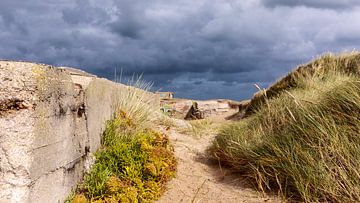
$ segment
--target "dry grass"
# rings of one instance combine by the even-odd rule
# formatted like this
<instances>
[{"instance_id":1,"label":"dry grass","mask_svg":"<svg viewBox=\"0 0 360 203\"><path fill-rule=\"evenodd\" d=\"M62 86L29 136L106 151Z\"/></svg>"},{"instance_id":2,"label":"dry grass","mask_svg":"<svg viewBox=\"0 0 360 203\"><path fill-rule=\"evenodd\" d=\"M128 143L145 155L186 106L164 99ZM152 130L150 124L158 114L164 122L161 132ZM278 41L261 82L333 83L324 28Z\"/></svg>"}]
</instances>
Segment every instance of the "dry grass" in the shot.
<instances>
[{"instance_id":1,"label":"dry grass","mask_svg":"<svg viewBox=\"0 0 360 203\"><path fill-rule=\"evenodd\" d=\"M152 83L144 81L141 77L136 79L132 78L127 84L128 91L121 92L118 102L116 104L116 108L118 113L126 113L126 116L132 121L130 122L136 123L136 126L142 128L150 128L155 126L153 125L160 125L166 127L174 127L174 123L173 119L168 116L160 111L160 106L153 103L153 95L149 93L152 87ZM119 117L119 115L115 115L115 117Z\"/></svg>"},{"instance_id":2,"label":"dry grass","mask_svg":"<svg viewBox=\"0 0 360 203\"><path fill-rule=\"evenodd\" d=\"M360 202L360 196L360 138L360 81L359 76L360 54L347 54L349 55L331 56L327 55L312 63L315 68L292 76L290 87L279 88L277 94L270 97L266 94L261 106L258 106L250 116L236 123L224 126L221 130L209 152L215 157L252 179L259 189L264 191L275 190L286 198L308 202Z\"/></svg>"},{"instance_id":3,"label":"dry grass","mask_svg":"<svg viewBox=\"0 0 360 203\"><path fill-rule=\"evenodd\" d=\"M167 128L175 127L176 125L176 124L173 118L170 117L164 114L159 114L161 115L158 115L156 120L155 120L154 124L156 124L160 126L163 126Z\"/></svg>"},{"instance_id":4,"label":"dry grass","mask_svg":"<svg viewBox=\"0 0 360 203\"><path fill-rule=\"evenodd\" d=\"M201 137L209 135L214 134L218 131L219 127L219 125L213 121L209 119L202 119L200 120L196 120L186 121L189 125L189 126L179 129L180 132L185 134L190 135L196 138L201 138Z\"/></svg>"},{"instance_id":5,"label":"dry grass","mask_svg":"<svg viewBox=\"0 0 360 203\"><path fill-rule=\"evenodd\" d=\"M360 52L351 52L349 53L343 53L335 55L330 53L322 56L305 65L301 65L291 72L289 74L273 84L267 89L257 92L247 105L242 108L244 108L243 117L249 116L255 112L260 106L264 104L266 98L269 99L278 96L282 92L289 89L298 87L297 78L304 75L311 76L315 74L325 74L330 71L340 72L348 74L360 75Z\"/></svg>"},{"instance_id":6,"label":"dry grass","mask_svg":"<svg viewBox=\"0 0 360 203\"><path fill-rule=\"evenodd\" d=\"M128 84L128 91L121 91L120 95L116 104L116 108L118 113L125 112L128 118L139 127L144 128L150 127L153 121L159 117L159 107L151 102L149 102L153 100L153 96L149 93L152 86L152 83L144 81L140 78L136 79L132 79Z\"/></svg>"}]
</instances>

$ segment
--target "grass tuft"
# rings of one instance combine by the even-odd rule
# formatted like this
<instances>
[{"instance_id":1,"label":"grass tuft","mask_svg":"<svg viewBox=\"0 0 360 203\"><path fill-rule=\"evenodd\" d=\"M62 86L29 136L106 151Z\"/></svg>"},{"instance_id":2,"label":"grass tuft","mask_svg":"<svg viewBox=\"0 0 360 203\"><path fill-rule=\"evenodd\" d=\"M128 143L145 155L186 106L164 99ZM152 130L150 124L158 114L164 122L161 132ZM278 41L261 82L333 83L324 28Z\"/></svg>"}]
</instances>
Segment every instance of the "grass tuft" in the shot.
<instances>
[{"instance_id":1,"label":"grass tuft","mask_svg":"<svg viewBox=\"0 0 360 203\"><path fill-rule=\"evenodd\" d=\"M321 68L315 68L309 73L305 72L293 76L295 86L284 88L271 97L264 100L262 105L257 107L250 116L237 122L223 126L209 151L212 156L227 164L252 179L259 189L265 191L275 191L287 198L308 202L356 202L360 201L360 157L360 81L358 73L360 63L351 61L355 59L360 61L359 55L349 55L349 60L342 55L333 57L329 56L320 58L315 64L321 64ZM339 65L339 69L333 68Z\"/></svg>"},{"instance_id":2,"label":"grass tuft","mask_svg":"<svg viewBox=\"0 0 360 203\"><path fill-rule=\"evenodd\" d=\"M196 120L186 121L189 125L179 129L181 133L187 134L192 136L196 138L200 138L204 136L211 135L211 134L214 135L217 131L219 126L214 122L212 120L206 119L199 119L201 120Z\"/></svg>"},{"instance_id":3,"label":"grass tuft","mask_svg":"<svg viewBox=\"0 0 360 203\"><path fill-rule=\"evenodd\" d=\"M307 64L301 65L287 75L276 82L266 89L258 92L254 96L250 101L244 108L243 116L241 117L246 117L252 114L265 103L266 99L270 99L276 97L281 93L289 89L296 88L298 87L299 77L310 77L318 75L325 75L329 72L335 72L342 73L348 75L355 75L360 76L360 52L353 51L355 52L347 52L335 55L331 53L326 54L318 58Z\"/></svg>"},{"instance_id":4,"label":"grass tuft","mask_svg":"<svg viewBox=\"0 0 360 203\"><path fill-rule=\"evenodd\" d=\"M120 92L116 105L117 112L121 113L120 114L125 112L127 116L132 122L138 124L135 126L142 128L146 128L150 126L153 120L157 119L159 110L159 106L153 104L153 94L149 93L152 87L152 83L144 81L140 76L139 78L135 79L134 78L129 81L127 87L128 91L124 91Z\"/></svg>"}]
</instances>

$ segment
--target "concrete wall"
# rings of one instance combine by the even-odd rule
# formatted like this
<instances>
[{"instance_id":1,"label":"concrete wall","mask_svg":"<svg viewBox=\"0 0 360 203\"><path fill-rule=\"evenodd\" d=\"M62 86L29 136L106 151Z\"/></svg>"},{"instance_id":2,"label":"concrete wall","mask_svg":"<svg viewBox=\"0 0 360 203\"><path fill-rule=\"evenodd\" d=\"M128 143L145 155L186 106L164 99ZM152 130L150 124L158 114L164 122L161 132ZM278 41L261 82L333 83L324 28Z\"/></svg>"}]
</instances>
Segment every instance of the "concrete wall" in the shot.
<instances>
[{"instance_id":1,"label":"concrete wall","mask_svg":"<svg viewBox=\"0 0 360 203\"><path fill-rule=\"evenodd\" d=\"M83 176L84 171L90 166L92 158L91 153L96 151L100 145L101 135L105 126L105 121L111 119L114 113L116 103L122 93L129 91L129 87L106 80L75 69L67 68L57 68L45 65L22 62L14 62L0 61L0 202L62 202ZM153 94L149 92L150 101L155 105L159 105L159 98Z\"/></svg>"}]
</instances>

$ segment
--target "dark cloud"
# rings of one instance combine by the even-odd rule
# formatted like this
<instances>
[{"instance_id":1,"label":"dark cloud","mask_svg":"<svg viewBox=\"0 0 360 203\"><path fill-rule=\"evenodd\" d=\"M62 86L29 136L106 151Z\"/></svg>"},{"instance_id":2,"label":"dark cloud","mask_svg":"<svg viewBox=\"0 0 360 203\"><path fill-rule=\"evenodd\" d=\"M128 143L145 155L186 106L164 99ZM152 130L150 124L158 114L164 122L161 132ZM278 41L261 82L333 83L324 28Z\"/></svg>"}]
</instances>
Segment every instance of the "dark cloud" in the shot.
<instances>
[{"instance_id":1,"label":"dark cloud","mask_svg":"<svg viewBox=\"0 0 360 203\"><path fill-rule=\"evenodd\" d=\"M148 20L145 15L144 11L148 3L144 3L140 4L133 1L127 0L115 1L115 7L117 10L115 14L115 20L109 24L109 29L110 27L111 32L115 33L123 37L134 39L141 37L141 33L145 27Z\"/></svg>"},{"instance_id":2,"label":"dark cloud","mask_svg":"<svg viewBox=\"0 0 360 203\"><path fill-rule=\"evenodd\" d=\"M84 24L91 24L89 25L97 24L101 24L110 20L110 16L109 15L104 8L100 8L96 7L95 6L90 4L88 0L76 0L75 2L75 6L70 8L66 8L62 10L62 17L65 22L69 24L75 24L73 25Z\"/></svg>"},{"instance_id":3,"label":"dark cloud","mask_svg":"<svg viewBox=\"0 0 360 203\"><path fill-rule=\"evenodd\" d=\"M254 83L265 86L286 73L298 64L304 63L322 52L360 49L360 20L360 8L357 0L339 1L256 0L212 1L201 0L195 1L191 0L177 1L155 0L138 1L128 0L105 0L101 1L89 0L64 0L54 1L32 0L25 1L15 0L2 0L0 4L0 58L41 62L57 65L78 67L95 74L112 79L116 77L113 71L122 69L124 79L143 74L145 79L154 81L154 89L177 91L178 96L196 98L226 98L241 99L249 97L255 92Z\"/></svg>"},{"instance_id":4,"label":"dark cloud","mask_svg":"<svg viewBox=\"0 0 360 203\"><path fill-rule=\"evenodd\" d=\"M283 6L287 6L291 7L298 6L303 6L316 8L331 9L347 9L352 8L355 6L360 6L360 2L357 0L262 0L265 5L270 7Z\"/></svg>"}]
</instances>

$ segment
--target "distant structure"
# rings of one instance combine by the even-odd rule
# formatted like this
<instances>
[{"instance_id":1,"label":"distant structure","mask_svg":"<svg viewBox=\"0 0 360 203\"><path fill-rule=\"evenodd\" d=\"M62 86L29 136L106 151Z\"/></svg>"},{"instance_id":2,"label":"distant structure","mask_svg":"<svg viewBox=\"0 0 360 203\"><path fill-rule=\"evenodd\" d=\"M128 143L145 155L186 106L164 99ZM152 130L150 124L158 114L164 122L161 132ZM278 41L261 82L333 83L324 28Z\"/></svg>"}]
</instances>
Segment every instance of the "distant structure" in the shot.
<instances>
[{"instance_id":1,"label":"distant structure","mask_svg":"<svg viewBox=\"0 0 360 203\"><path fill-rule=\"evenodd\" d=\"M186 115L184 119L186 120L190 120L203 119L204 117L204 112L199 110L198 105L198 103L197 102L193 102L191 107Z\"/></svg>"},{"instance_id":2,"label":"distant structure","mask_svg":"<svg viewBox=\"0 0 360 203\"><path fill-rule=\"evenodd\" d=\"M156 92L154 93L160 96L160 99L173 99L174 97L174 92Z\"/></svg>"}]
</instances>

